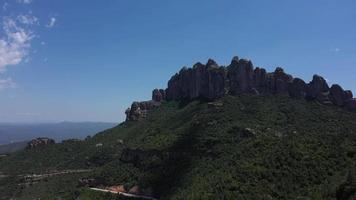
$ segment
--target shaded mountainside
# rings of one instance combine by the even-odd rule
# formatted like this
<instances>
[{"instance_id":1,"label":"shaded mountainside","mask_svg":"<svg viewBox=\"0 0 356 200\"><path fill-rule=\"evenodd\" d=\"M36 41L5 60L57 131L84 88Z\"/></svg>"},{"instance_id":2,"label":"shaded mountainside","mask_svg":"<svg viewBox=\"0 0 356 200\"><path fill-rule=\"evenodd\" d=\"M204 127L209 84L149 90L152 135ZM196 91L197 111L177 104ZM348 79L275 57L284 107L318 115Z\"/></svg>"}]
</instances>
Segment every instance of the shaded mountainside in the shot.
<instances>
[{"instance_id":1,"label":"shaded mountainside","mask_svg":"<svg viewBox=\"0 0 356 200\"><path fill-rule=\"evenodd\" d=\"M25 149L27 145L28 141L25 141L21 142L17 142L9 144L1 145L0 146L0 154L7 154L15 152L21 150Z\"/></svg>"},{"instance_id":2,"label":"shaded mountainside","mask_svg":"<svg viewBox=\"0 0 356 200\"><path fill-rule=\"evenodd\" d=\"M55 199L55 197L65 199L122 199L113 195L104 194L88 190L88 186L103 188L109 186L122 185L128 190L136 185L145 193L160 199L311 199L350 200L356 198L356 113L334 105L325 105L318 102L291 98L286 94L262 94L257 96L252 94L245 94L237 96L228 95L210 102L196 100L184 103L174 101L162 102L155 109L147 110L145 119L137 121L128 121L98 134L86 141L74 141L26 150L0 159L0 199L37 199ZM19 175L30 174L42 174L47 172L76 169L91 169L83 173L55 176L24 185L25 180Z\"/></svg>"}]
</instances>

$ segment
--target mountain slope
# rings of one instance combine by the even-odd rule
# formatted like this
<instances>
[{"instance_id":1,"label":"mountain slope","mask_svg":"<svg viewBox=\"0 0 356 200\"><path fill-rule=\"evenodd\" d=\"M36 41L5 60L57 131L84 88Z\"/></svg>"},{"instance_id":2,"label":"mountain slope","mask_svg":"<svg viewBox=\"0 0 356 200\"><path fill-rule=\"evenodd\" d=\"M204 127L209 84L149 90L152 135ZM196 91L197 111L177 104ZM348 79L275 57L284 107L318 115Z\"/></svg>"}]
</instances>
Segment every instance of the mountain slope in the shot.
<instances>
[{"instance_id":1,"label":"mountain slope","mask_svg":"<svg viewBox=\"0 0 356 200\"><path fill-rule=\"evenodd\" d=\"M0 154L6 154L15 152L21 150L25 149L27 145L28 141L25 141L21 142L17 142L9 144L1 145L0 146Z\"/></svg>"},{"instance_id":2,"label":"mountain slope","mask_svg":"<svg viewBox=\"0 0 356 200\"><path fill-rule=\"evenodd\" d=\"M95 187L101 187L124 184L128 189L137 184L143 190L160 199L338 199L355 199L355 176L353 171L356 167L356 114L335 106L326 106L313 101L297 100L282 95L260 96L241 95L243 96L227 96L210 103L194 101L185 105L174 102L164 103L159 107L151 111L146 119L135 122L126 122L118 126L100 133L85 141L59 144L39 149L27 150L0 159L0 172L8 177L0 178L0 195L4 200L14 196L18 199L35 198L53 199L58 196L67 199L85 199L93 193L84 185L78 184L78 179L82 178L95 179ZM16 177L20 174L43 173L58 170L91 169L91 171L79 174L71 174L49 178L25 187L17 185L24 181ZM96 194L103 199L114 199L111 196Z\"/></svg>"}]
</instances>

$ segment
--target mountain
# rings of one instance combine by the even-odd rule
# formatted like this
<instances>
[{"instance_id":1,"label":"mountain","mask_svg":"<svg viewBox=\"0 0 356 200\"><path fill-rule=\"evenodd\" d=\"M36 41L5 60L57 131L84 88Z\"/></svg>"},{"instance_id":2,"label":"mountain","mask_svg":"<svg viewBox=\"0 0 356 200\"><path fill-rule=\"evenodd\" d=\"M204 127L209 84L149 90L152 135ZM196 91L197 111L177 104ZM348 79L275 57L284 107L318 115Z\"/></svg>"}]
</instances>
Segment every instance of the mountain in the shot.
<instances>
[{"instance_id":1,"label":"mountain","mask_svg":"<svg viewBox=\"0 0 356 200\"><path fill-rule=\"evenodd\" d=\"M15 142L29 141L30 140L39 137L49 137L54 139L59 142L65 139L74 138L83 139L87 136L115 126L116 124L112 123L94 122L63 122L59 123L33 123L35 124L27 123L0 123L0 144L9 144Z\"/></svg>"},{"instance_id":2,"label":"mountain","mask_svg":"<svg viewBox=\"0 0 356 200\"><path fill-rule=\"evenodd\" d=\"M334 84L330 87L324 78L318 75L314 75L312 80L308 83L299 78L295 78L291 75L286 73L281 67L277 67L274 72L268 73L264 68L254 67L251 61L246 59L240 59L236 56L232 60L230 65L226 67L218 65L214 60L210 59L205 65L198 62L191 68L184 67L169 80L167 89L155 89L152 93L152 101L134 102L131 107L126 112L127 120L137 120L149 110L158 106L157 102L165 100L170 101L172 100L189 102L195 99L203 99L212 101L227 95L236 95L247 94L262 95L275 94L286 95L298 99L315 100L326 105L336 105L356 112L356 101L353 97L352 91L343 89L340 85Z\"/></svg>"},{"instance_id":3,"label":"mountain","mask_svg":"<svg viewBox=\"0 0 356 200\"><path fill-rule=\"evenodd\" d=\"M340 105L336 104L335 96L330 87L318 87L324 81L318 77L301 89L302 98L291 96L290 88L296 78L288 79L285 85L278 77L282 70L270 74L268 80L288 87L272 87L282 93L267 89L263 91L255 87L240 93L233 93L231 88L241 91L243 83L246 79L238 72L235 79L230 76L224 84L224 93L220 97L206 98L205 92L193 92L195 88L217 88L210 68L205 66L210 84L201 83L203 79L188 79L172 78L179 81L173 84L169 83L167 90L154 90L152 101L134 102L127 112L127 120L119 125L99 133L83 141L71 141L25 150L0 158L0 199L127 199L124 197L92 190L91 187L104 189L117 188L128 193L153 197L157 199L304 199L351 200L356 198L356 113L348 105L352 99L348 91L343 91L341 96L347 99ZM182 74L193 74L194 69L183 69ZM315 98L304 96L311 91ZM229 68L223 68L228 73Z\"/></svg>"}]
</instances>

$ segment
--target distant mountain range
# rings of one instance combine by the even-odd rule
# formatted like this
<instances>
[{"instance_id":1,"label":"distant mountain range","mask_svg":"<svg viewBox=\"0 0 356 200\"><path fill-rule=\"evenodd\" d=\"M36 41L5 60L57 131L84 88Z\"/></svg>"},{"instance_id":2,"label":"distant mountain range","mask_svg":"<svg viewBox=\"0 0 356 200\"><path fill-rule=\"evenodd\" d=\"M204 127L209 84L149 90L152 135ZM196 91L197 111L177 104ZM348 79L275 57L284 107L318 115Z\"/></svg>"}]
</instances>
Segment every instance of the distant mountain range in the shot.
<instances>
[{"instance_id":1,"label":"distant mountain range","mask_svg":"<svg viewBox=\"0 0 356 200\"><path fill-rule=\"evenodd\" d=\"M0 123L0 145L18 142L27 141L39 137L48 137L56 140L57 143L65 139L75 138L82 139L89 135L92 135L106 129L114 127L116 124L114 123L98 122L62 122L58 123Z\"/></svg>"}]
</instances>

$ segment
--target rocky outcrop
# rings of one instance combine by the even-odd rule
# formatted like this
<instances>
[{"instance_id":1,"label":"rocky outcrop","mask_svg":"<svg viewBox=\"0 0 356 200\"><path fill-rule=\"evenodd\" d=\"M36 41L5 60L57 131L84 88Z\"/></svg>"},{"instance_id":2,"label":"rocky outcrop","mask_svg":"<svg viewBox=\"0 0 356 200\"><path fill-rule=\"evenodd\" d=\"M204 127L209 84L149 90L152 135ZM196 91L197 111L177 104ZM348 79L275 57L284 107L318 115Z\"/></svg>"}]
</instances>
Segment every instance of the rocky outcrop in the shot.
<instances>
[{"instance_id":1,"label":"rocky outcrop","mask_svg":"<svg viewBox=\"0 0 356 200\"><path fill-rule=\"evenodd\" d=\"M211 100L221 97L225 95L226 79L226 71L224 67L219 67L217 63L213 60L209 60L206 65L200 63L194 64L193 68L189 68L183 67L178 74L174 75L168 83L168 87L166 90L166 100L180 100L185 99L190 100L198 98L203 98Z\"/></svg>"},{"instance_id":2,"label":"rocky outcrop","mask_svg":"<svg viewBox=\"0 0 356 200\"><path fill-rule=\"evenodd\" d=\"M320 101L321 97L327 96L329 92L329 87L325 79L322 77L318 75L314 75L312 80L307 86L306 98L309 99L317 99L317 97Z\"/></svg>"},{"instance_id":3,"label":"rocky outcrop","mask_svg":"<svg viewBox=\"0 0 356 200\"><path fill-rule=\"evenodd\" d=\"M342 87L337 84L335 84L331 86L330 91L330 98L332 102L336 105L341 106L345 105L351 98L352 100L353 95L351 91L344 91Z\"/></svg>"},{"instance_id":4,"label":"rocky outcrop","mask_svg":"<svg viewBox=\"0 0 356 200\"><path fill-rule=\"evenodd\" d=\"M288 92L288 87L293 81L293 77L290 75L285 73L282 67L277 67L274 72L274 73L269 75L268 77L269 79L268 83L270 84L269 87L270 92L276 94L287 94Z\"/></svg>"},{"instance_id":5,"label":"rocky outcrop","mask_svg":"<svg viewBox=\"0 0 356 200\"><path fill-rule=\"evenodd\" d=\"M161 89L154 89L152 93L152 100L158 102L162 102L165 98L166 100L166 95L165 90Z\"/></svg>"},{"instance_id":6,"label":"rocky outcrop","mask_svg":"<svg viewBox=\"0 0 356 200\"><path fill-rule=\"evenodd\" d=\"M28 143L27 147L28 149L32 149L41 147L50 145L55 144L55 140L48 138L36 138L38 139L34 139L29 142Z\"/></svg>"},{"instance_id":7,"label":"rocky outcrop","mask_svg":"<svg viewBox=\"0 0 356 200\"><path fill-rule=\"evenodd\" d=\"M230 65L227 70L228 71L229 85L229 93L233 95L241 94L250 92L253 87L254 74L252 62L250 60L242 59L239 60L238 57L234 57Z\"/></svg>"},{"instance_id":8,"label":"rocky outcrop","mask_svg":"<svg viewBox=\"0 0 356 200\"><path fill-rule=\"evenodd\" d=\"M306 91L307 85L303 80L299 78L295 78L289 86L288 91L289 89L289 94L291 97L298 98L305 98L306 94Z\"/></svg>"},{"instance_id":9,"label":"rocky outcrop","mask_svg":"<svg viewBox=\"0 0 356 200\"><path fill-rule=\"evenodd\" d=\"M267 73L265 69L257 67L258 68L255 68L253 76L253 84L256 90L263 93L264 92L266 92L267 80Z\"/></svg>"},{"instance_id":10,"label":"rocky outcrop","mask_svg":"<svg viewBox=\"0 0 356 200\"><path fill-rule=\"evenodd\" d=\"M143 119L147 117L147 113L157 107L160 106L161 102L162 101L158 101L152 100L151 101L133 102L131 106L131 108L129 108L125 111L126 117L126 121L137 121Z\"/></svg>"},{"instance_id":11,"label":"rocky outcrop","mask_svg":"<svg viewBox=\"0 0 356 200\"><path fill-rule=\"evenodd\" d=\"M283 68L277 67L273 73L267 73L265 69L259 67L255 68L250 60L242 59L234 57L231 63L228 67L221 67L214 61L210 59L206 65L199 63L195 64L192 68L184 68L170 79L166 91L167 95L166 100L181 100L185 99L192 100L197 98L201 98L211 100L224 96L226 94L237 95L249 93L250 94L275 94L288 95L295 98L304 98L308 100L316 100L324 104L334 104L340 106L346 106L346 104L352 97L351 91L345 91L339 86L335 85L330 88L324 78L318 75L314 75L312 81L307 84L301 78L293 78L293 76L284 72ZM353 103L351 100L347 107L352 107Z\"/></svg>"},{"instance_id":12,"label":"rocky outcrop","mask_svg":"<svg viewBox=\"0 0 356 200\"><path fill-rule=\"evenodd\" d=\"M147 117L147 113L162 104L160 103L166 99L166 91L163 89L154 89L152 92L152 100L148 101L137 102L133 102L130 108L129 108L125 111L126 117L126 121L137 121L143 119Z\"/></svg>"},{"instance_id":13,"label":"rocky outcrop","mask_svg":"<svg viewBox=\"0 0 356 200\"><path fill-rule=\"evenodd\" d=\"M228 94L233 95L249 94L258 95L271 94L288 95L294 98L311 100L315 100L323 104L333 104L339 106L345 107L351 110L356 110L356 104L351 91L348 90L344 91L342 87L336 84L329 87L325 79L318 75L314 75L312 81L308 83L299 78L295 78L291 75L286 73L281 67L277 67L274 72L269 73L263 68L257 67L255 68L250 60L234 57L228 67L219 66L214 60L210 59L205 65L198 62L191 68L184 67L169 80L167 89L154 89L152 95L152 101L138 102L134 102L130 109L126 109L127 121L135 121L144 118L148 111L160 105L161 101L168 101L172 100L181 101L190 101L196 99L214 100Z\"/></svg>"},{"instance_id":14,"label":"rocky outcrop","mask_svg":"<svg viewBox=\"0 0 356 200\"><path fill-rule=\"evenodd\" d=\"M228 67L219 67L217 63L210 59L206 65L199 63L195 64L191 69L185 67L171 78L168 83L168 87L166 90L167 96L166 100L180 100L185 99L192 100L197 98L201 98L209 100L213 100L221 97L227 94L238 95L247 93L259 95L260 94L270 93L277 94L288 94L289 90L289 86L293 81L293 77L290 75L285 73L282 68L278 68L272 73L267 73L265 69L259 67L254 69L252 62L249 60L234 57L231 63Z\"/></svg>"}]
</instances>

